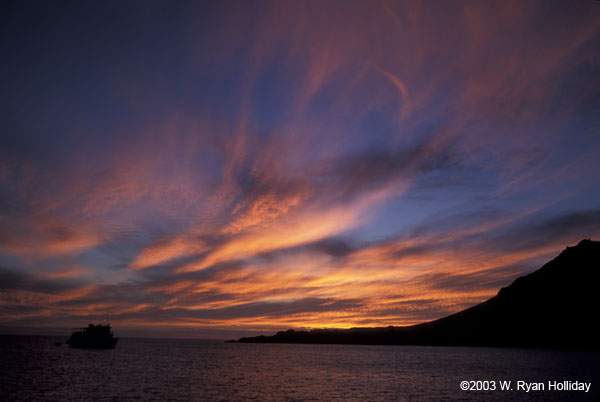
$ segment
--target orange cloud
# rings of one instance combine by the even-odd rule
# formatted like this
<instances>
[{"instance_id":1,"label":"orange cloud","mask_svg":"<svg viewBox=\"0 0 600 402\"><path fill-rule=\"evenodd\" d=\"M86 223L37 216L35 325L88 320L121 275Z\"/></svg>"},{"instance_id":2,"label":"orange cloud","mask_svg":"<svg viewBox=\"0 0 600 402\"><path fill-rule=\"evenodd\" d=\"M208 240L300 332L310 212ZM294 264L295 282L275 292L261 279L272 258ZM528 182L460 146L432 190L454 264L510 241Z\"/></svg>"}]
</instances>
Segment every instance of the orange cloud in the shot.
<instances>
[{"instance_id":1,"label":"orange cloud","mask_svg":"<svg viewBox=\"0 0 600 402\"><path fill-rule=\"evenodd\" d=\"M137 270L149 267L158 264L169 261L176 258L203 251L205 248L200 240L183 236L179 236L168 240L159 242L149 246L141 251L130 265L130 267Z\"/></svg>"},{"instance_id":2,"label":"orange cloud","mask_svg":"<svg viewBox=\"0 0 600 402\"><path fill-rule=\"evenodd\" d=\"M182 267L178 272L185 272L203 269L220 262L249 258L261 253L284 248L288 248L301 245L343 232L357 226L366 220L368 210L391 193L391 189L385 189L368 196L355 203L349 205L324 209L319 211L311 211L288 216L265 227L250 231L235 238L221 247L214 250L201 264L193 264Z\"/></svg>"}]
</instances>

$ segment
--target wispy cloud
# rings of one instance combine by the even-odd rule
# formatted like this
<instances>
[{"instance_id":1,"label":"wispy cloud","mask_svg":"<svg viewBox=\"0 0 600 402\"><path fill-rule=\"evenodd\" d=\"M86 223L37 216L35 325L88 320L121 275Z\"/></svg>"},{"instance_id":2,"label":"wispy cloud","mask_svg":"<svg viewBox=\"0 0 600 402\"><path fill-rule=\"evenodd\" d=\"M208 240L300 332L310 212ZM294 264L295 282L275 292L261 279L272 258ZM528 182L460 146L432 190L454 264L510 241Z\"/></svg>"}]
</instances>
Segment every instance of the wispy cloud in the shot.
<instances>
[{"instance_id":1,"label":"wispy cloud","mask_svg":"<svg viewBox=\"0 0 600 402\"><path fill-rule=\"evenodd\" d=\"M486 299L518 275L536 268L567 245L600 234L598 179L598 105L599 83L597 6L583 2L568 6L560 2L447 3L381 2L264 2L254 4L220 3L201 10L195 5L165 5L138 13L134 6L117 10L106 4L80 24L60 7L36 10L8 9L1 21L14 40L7 47L1 87L4 94L0 147L0 325L79 325L80 321L111 318L116 325L143 328L171 326L255 331L297 327L336 327L409 324L439 317ZM19 25L18 13L29 15L26 27ZM54 32L53 36L27 35L23 32Z\"/></svg>"}]
</instances>

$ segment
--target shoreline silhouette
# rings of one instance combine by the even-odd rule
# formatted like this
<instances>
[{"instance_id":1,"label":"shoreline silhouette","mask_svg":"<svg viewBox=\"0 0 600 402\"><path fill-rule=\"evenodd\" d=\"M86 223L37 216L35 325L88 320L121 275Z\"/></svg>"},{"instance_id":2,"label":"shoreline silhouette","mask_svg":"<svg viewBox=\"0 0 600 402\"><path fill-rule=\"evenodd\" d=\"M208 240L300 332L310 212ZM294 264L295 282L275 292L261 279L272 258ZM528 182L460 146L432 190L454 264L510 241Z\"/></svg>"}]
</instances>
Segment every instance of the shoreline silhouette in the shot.
<instances>
[{"instance_id":1,"label":"shoreline silhouette","mask_svg":"<svg viewBox=\"0 0 600 402\"><path fill-rule=\"evenodd\" d=\"M600 268L600 242L587 239L572 247L568 247L555 258L534 272L517 278L511 285L501 288L497 295L486 301L446 317L416 325L404 327L383 327L340 329L316 329L308 331L287 330L268 336L242 337L237 342L246 343L310 343L335 344L416 345L465 346L534 347L598 348L599 330L595 323L597 300L596 294Z\"/></svg>"}]
</instances>

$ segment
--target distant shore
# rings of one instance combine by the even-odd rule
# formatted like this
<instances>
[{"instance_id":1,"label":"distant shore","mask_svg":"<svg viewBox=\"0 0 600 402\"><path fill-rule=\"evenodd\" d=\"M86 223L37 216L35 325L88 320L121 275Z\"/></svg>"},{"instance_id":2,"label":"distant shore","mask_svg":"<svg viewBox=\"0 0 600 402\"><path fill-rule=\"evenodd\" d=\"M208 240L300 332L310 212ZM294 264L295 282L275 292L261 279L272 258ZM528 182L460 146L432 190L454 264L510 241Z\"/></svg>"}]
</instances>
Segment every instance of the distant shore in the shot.
<instances>
[{"instance_id":1,"label":"distant shore","mask_svg":"<svg viewBox=\"0 0 600 402\"><path fill-rule=\"evenodd\" d=\"M534 347L559 347L597 349L600 332L594 321L597 311L596 287L600 279L600 241L583 240L576 247L568 247L558 256L533 273L517 278L510 286L503 288L491 299L455 314L433 321L407 327L392 327L337 329L317 329L309 331L283 330L271 336L242 337L237 342L246 343L282 343L408 345L479 346Z\"/></svg>"}]
</instances>

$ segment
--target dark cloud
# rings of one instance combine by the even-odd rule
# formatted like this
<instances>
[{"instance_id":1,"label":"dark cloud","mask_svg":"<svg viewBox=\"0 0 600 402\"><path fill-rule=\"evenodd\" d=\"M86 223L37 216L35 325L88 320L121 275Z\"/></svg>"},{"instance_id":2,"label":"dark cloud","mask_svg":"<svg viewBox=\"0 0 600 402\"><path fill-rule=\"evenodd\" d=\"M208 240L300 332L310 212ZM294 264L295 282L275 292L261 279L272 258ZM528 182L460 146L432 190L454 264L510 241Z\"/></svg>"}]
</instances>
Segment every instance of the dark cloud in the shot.
<instances>
[{"instance_id":1,"label":"dark cloud","mask_svg":"<svg viewBox=\"0 0 600 402\"><path fill-rule=\"evenodd\" d=\"M593 209L591 210L569 211L558 214L538 214L533 217L521 220L515 224L491 234L487 239L490 246L500 252L514 251L528 249L534 249L544 245L555 244L572 245L586 238L596 238L600 236L600 210Z\"/></svg>"},{"instance_id":2,"label":"dark cloud","mask_svg":"<svg viewBox=\"0 0 600 402\"><path fill-rule=\"evenodd\" d=\"M179 273L175 275L172 271L182 265L178 263L172 265L168 264L143 270L139 274L141 278L137 283L149 288L155 286L166 286L173 285L180 282L201 283L206 281L217 280L221 281L228 274L238 272L249 266L249 262L239 259L238 260L223 262L214 264L204 269L200 270Z\"/></svg>"},{"instance_id":3,"label":"dark cloud","mask_svg":"<svg viewBox=\"0 0 600 402\"><path fill-rule=\"evenodd\" d=\"M57 302L56 306L74 307L93 306L99 303L110 306L124 306L133 305L150 302L160 304L166 301L167 297L149 293L141 286L137 284L127 283L123 283L116 285L96 285L82 296L75 298ZM111 310L111 307L107 307L107 310Z\"/></svg>"},{"instance_id":4,"label":"dark cloud","mask_svg":"<svg viewBox=\"0 0 600 402\"><path fill-rule=\"evenodd\" d=\"M349 242L336 236L327 237L317 241L285 248L281 248L271 251L260 253L252 258L254 259L268 261L272 261L284 256L288 256L308 253L323 254L336 259L343 259L361 248L349 245Z\"/></svg>"},{"instance_id":5,"label":"dark cloud","mask_svg":"<svg viewBox=\"0 0 600 402\"><path fill-rule=\"evenodd\" d=\"M416 145L395 150L390 148L380 149L368 149L362 152L343 156L330 160L323 161L320 171L314 175L321 187L334 190L338 189L344 194L348 192L354 194L358 191L364 191L388 184L392 181L406 179L414 179L432 172L441 171L451 171L463 168L464 161L450 144L439 145L434 139Z\"/></svg>"},{"instance_id":6,"label":"dark cloud","mask_svg":"<svg viewBox=\"0 0 600 402\"><path fill-rule=\"evenodd\" d=\"M336 258L342 258L347 256L356 250L350 246L347 242L339 239L333 238L328 238L310 244L305 247L308 250L314 250Z\"/></svg>"},{"instance_id":7,"label":"dark cloud","mask_svg":"<svg viewBox=\"0 0 600 402\"><path fill-rule=\"evenodd\" d=\"M23 290L48 294L59 294L62 292L78 288L83 284L79 281L71 279L41 279L36 276L0 267L0 290L8 291L15 290Z\"/></svg>"},{"instance_id":8,"label":"dark cloud","mask_svg":"<svg viewBox=\"0 0 600 402\"><path fill-rule=\"evenodd\" d=\"M559 214L540 213L516 220L511 216L514 212L491 208L484 208L468 212L439 214L428 222L417 226L412 230L394 237L382 240L379 244L395 245L411 239L419 239L417 244L406 247L401 246L393 252L393 256L399 259L414 256L442 253L452 251L457 252L478 249L488 252L503 253L532 249L545 245L558 244L562 245L573 244L584 238L592 238L600 236L600 210L569 211ZM375 243L368 246L378 245Z\"/></svg>"}]
</instances>

